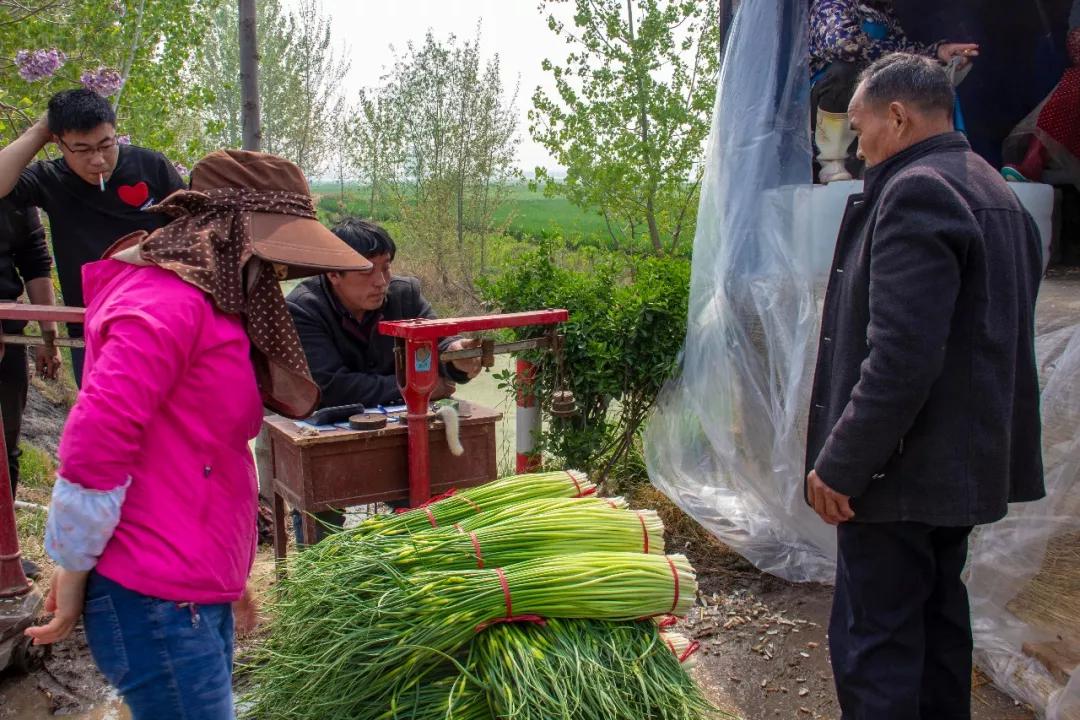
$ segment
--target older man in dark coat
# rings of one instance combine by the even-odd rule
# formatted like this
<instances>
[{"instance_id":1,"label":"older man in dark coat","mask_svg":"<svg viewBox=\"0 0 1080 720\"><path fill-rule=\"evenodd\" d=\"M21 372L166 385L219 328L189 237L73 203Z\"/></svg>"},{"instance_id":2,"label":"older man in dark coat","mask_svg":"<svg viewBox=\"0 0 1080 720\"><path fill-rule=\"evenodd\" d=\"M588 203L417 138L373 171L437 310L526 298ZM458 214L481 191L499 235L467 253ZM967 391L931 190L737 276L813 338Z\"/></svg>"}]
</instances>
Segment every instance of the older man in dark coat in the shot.
<instances>
[{"instance_id":1,"label":"older man in dark coat","mask_svg":"<svg viewBox=\"0 0 1080 720\"><path fill-rule=\"evenodd\" d=\"M844 720L949 720L970 717L971 633L967 592L961 579L971 527L1003 518L1009 504L1043 497L1038 386L1034 349L1034 308L1042 269L1041 246L1036 224L1005 183L952 127L953 89L940 64L914 55L895 53L868 67L848 108L868 168L864 193L850 198L840 230L824 306L808 433L806 499L826 522L837 525L838 560L829 645Z\"/></svg>"}]
</instances>

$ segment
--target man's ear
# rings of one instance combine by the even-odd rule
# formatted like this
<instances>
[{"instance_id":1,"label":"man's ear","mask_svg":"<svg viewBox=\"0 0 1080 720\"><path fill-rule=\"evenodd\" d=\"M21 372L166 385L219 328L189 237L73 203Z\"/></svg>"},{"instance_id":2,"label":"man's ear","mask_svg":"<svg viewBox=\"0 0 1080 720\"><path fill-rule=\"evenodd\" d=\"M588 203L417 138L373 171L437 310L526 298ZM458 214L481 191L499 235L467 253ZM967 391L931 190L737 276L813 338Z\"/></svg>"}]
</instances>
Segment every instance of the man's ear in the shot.
<instances>
[{"instance_id":1,"label":"man's ear","mask_svg":"<svg viewBox=\"0 0 1080 720\"><path fill-rule=\"evenodd\" d=\"M909 115L907 109L902 103L894 101L890 103L888 111L889 113L889 121L897 131L902 130L905 125L909 122Z\"/></svg>"}]
</instances>

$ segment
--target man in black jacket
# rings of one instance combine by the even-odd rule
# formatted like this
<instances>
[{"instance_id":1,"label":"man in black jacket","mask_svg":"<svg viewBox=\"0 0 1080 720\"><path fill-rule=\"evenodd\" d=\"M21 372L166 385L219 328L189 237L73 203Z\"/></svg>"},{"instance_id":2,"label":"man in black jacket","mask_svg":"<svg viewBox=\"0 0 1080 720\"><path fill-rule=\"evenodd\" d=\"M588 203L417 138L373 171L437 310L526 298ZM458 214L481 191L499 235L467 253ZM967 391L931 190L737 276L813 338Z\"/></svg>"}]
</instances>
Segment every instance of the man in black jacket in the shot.
<instances>
[{"instance_id":1,"label":"man in black jacket","mask_svg":"<svg viewBox=\"0 0 1080 720\"><path fill-rule=\"evenodd\" d=\"M55 303L51 274L51 259L37 209L14 210L0 200L0 301L17 301L25 288L31 304L50 305ZM23 412L26 402L29 383L26 346L5 342L0 359L0 411L3 417L3 427L12 498L14 499L19 479L19 442ZM42 377L55 378L61 365L59 348L48 349L44 346L37 346L35 366ZM2 327L4 335L21 335L27 323L23 321L3 320ZM23 559L23 570L29 577L36 577L40 570L33 562ZM56 322L42 322L42 333L50 332L55 336Z\"/></svg>"},{"instance_id":2,"label":"man in black jacket","mask_svg":"<svg viewBox=\"0 0 1080 720\"><path fill-rule=\"evenodd\" d=\"M1040 239L1035 224L1006 184L952 127L953 89L941 65L913 55L895 54L873 63L865 72L848 110L868 170L863 194L850 197L839 235L823 312L808 431L806 497L823 520L838 527L837 579L829 635L833 668L844 719L916 720L969 718L972 638L967 593L961 578L971 527L1003 518L1009 504L1043 497L1038 384L1034 351L1034 309L1042 268Z\"/></svg>"},{"instance_id":3,"label":"man in black jacket","mask_svg":"<svg viewBox=\"0 0 1080 720\"><path fill-rule=\"evenodd\" d=\"M321 407L362 403L367 406L398 404L402 401L395 373L394 338L380 334L376 328L380 321L435 317L433 310L421 293L419 281L414 278L392 276L391 269L397 250L392 238L381 226L360 219L349 219L332 228L335 234L373 263L372 271L333 272L306 280L288 294L287 303L296 326L314 379L322 391ZM456 382L466 382L480 372L479 358L440 365L441 381L432 399L450 396ZM472 341L456 338L445 338L440 343L440 353L473 346Z\"/></svg>"},{"instance_id":4,"label":"man in black jacket","mask_svg":"<svg viewBox=\"0 0 1080 720\"><path fill-rule=\"evenodd\" d=\"M290 293L286 299L314 379L322 391L321 407L361 403L369 407L403 403L395 373L394 338L380 334L377 328L379 321L435 317L435 313L420 291L419 281L414 278L392 276L391 267L397 251L394 241L382 226L360 219L349 219L334 227L332 232L373 263L370 271L333 272L305 280ZM440 381L431 399L439 399L451 395L457 382L466 382L480 372L480 362L477 358L440 364ZM474 346L474 341L453 337L439 341L440 353ZM326 525L340 526L343 520L341 513L330 511L315 516ZM295 537L300 538L298 514L294 514Z\"/></svg>"}]
</instances>

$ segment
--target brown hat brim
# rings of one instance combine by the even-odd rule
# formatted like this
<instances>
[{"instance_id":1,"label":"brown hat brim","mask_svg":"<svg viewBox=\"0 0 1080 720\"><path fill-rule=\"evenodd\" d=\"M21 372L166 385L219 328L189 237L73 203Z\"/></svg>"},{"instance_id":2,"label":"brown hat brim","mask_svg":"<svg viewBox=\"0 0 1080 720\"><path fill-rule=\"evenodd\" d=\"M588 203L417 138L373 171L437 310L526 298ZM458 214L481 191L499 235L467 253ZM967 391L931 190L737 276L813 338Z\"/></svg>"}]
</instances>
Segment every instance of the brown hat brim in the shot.
<instances>
[{"instance_id":1,"label":"brown hat brim","mask_svg":"<svg viewBox=\"0 0 1080 720\"><path fill-rule=\"evenodd\" d=\"M372 263L354 250L317 220L282 214L252 212L247 214L253 253L264 260L288 266L288 278L293 279L335 271L370 270Z\"/></svg>"}]
</instances>

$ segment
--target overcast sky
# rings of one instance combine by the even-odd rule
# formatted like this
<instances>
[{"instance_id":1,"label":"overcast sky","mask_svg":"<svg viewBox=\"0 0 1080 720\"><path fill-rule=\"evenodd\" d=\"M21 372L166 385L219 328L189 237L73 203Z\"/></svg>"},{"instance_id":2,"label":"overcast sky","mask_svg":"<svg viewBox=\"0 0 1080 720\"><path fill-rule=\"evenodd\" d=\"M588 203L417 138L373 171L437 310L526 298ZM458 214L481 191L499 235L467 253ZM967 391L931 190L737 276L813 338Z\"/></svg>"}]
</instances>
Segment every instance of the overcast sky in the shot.
<instances>
[{"instance_id":1,"label":"overcast sky","mask_svg":"<svg viewBox=\"0 0 1080 720\"><path fill-rule=\"evenodd\" d=\"M531 96L537 85L552 87L540 65L544 57L562 62L568 52L565 43L550 31L534 0L321 0L323 12L333 18L336 45L347 47L352 62L346 93L351 101L361 87L377 85L380 76L390 69L393 61L392 46L402 55L409 40L420 45L429 27L443 41L450 34L472 38L478 21L482 22L480 48L485 60L498 53L505 87L509 93L520 78L520 87L517 98L520 168L529 173L537 164L555 169L548 152L529 138L526 113L531 105ZM298 0L284 0L283 5L290 9L298 4Z\"/></svg>"}]
</instances>

